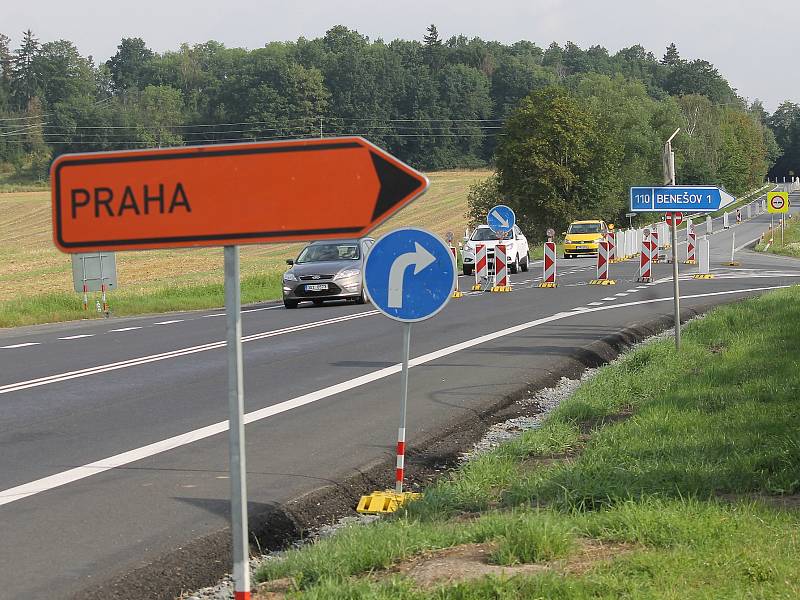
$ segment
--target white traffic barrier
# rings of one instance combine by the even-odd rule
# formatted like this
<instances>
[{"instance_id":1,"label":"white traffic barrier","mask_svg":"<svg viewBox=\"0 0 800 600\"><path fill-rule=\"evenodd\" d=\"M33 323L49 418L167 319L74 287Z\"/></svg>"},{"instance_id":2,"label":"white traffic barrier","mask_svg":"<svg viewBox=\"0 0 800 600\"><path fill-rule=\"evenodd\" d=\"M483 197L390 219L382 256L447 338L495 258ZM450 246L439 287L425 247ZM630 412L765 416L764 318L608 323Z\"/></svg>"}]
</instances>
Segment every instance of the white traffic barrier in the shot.
<instances>
[{"instance_id":1,"label":"white traffic barrier","mask_svg":"<svg viewBox=\"0 0 800 600\"><path fill-rule=\"evenodd\" d=\"M638 255L642 246L643 236L643 230L640 228L635 230L635 251Z\"/></svg>"},{"instance_id":2,"label":"white traffic barrier","mask_svg":"<svg viewBox=\"0 0 800 600\"><path fill-rule=\"evenodd\" d=\"M556 269L557 265L556 260L556 246L555 242L544 242L544 249L543 277L539 287L546 288L554 288L557 286L556 279Z\"/></svg>"},{"instance_id":3,"label":"white traffic barrier","mask_svg":"<svg viewBox=\"0 0 800 600\"><path fill-rule=\"evenodd\" d=\"M694 275L694 279L709 279L715 277L710 272L710 241L705 237L698 241L697 251L699 268L698 273Z\"/></svg>"},{"instance_id":4,"label":"white traffic barrier","mask_svg":"<svg viewBox=\"0 0 800 600\"><path fill-rule=\"evenodd\" d=\"M626 245L627 249L626 252L626 256L629 258L633 257L636 253L635 244L635 232L632 228L626 231Z\"/></svg>"},{"instance_id":5,"label":"white traffic barrier","mask_svg":"<svg viewBox=\"0 0 800 600\"><path fill-rule=\"evenodd\" d=\"M723 229L728 229L730 228L729 219L729 215L726 211L723 215Z\"/></svg>"},{"instance_id":6,"label":"white traffic barrier","mask_svg":"<svg viewBox=\"0 0 800 600\"><path fill-rule=\"evenodd\" d=\"M490 291L495 292L507 292L511 291L510 281L508 274L506 244L497 244L494 249L495 265L495 284Z\"/></svg>"},{"instance_id":7,"label":"white traffic barrier","mask_svg":"<svg viewBox=\"0 0 800 600\"><path fill-rule=\"evenodd\" d=\"M624 231L620 230L617 230L614 235L615 239L615 253L618 261L624 261L626 257L625 258L624 235Z\"/></svg>"},{"instance_id":8,"label":"white traffic barrier","mask_svg":"<svg viewBox=\"0 0 800 600\"><path fill-rule=\"evenodd\" d=\"M475 283L472 289L474 291L479 291L484 288L484 286L488 287L488 271L487 248L486 244L476 244L476 251L475 274Z\"/></svg>"},{"instance_id":9,"label":"white traffic barrier","mask_svg":"<svg viewBox=\"0 0 800 600\"><path fill-rule=\"evenodd\" d=\"M746 216L747 220L750 220L752 217L752 206L753 205L749 204L746 207Z\"/></svg>"},{"instance_id":10,"label":"white traffic barrier","mask_svg":"<svg viewBox=\"0 0 800 600\"><path fill-rule=\"evenodd\" d=\"M706 217L706 234L710 236L713 232L713 221L711 216L710 215Z\"/></svg>"}]
</instances>

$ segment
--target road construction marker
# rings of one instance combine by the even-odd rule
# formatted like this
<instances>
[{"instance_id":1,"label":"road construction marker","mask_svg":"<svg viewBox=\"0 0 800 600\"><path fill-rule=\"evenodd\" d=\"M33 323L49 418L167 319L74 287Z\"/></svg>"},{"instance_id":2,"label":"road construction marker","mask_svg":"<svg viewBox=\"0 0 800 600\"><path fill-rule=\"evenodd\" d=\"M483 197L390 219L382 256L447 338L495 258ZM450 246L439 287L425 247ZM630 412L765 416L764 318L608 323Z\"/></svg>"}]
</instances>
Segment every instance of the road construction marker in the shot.
<instances>
[{"instance_id":1,"label":"road construction marker","mask_svg":"<svg viewBox=\"0 0 800 600\"><path fill-rule=\"evenodd\" d=\"M696 235L693 223L690 218L687 221L687 258L684 264L689 264L691 265L696 264Z\"/></svg>"},{"instance_id":2,"label":"road construction marker","mask_svg":"<svg viewBox=\"0 0 800 600\"><path fill-rule=\"evenodd\" d=\"M735 242L735 231L732 231L731 241L731 250L730 261L723 263L727 266L740 266L739 262L735 260L735 253L736 249Z\"/></svg>"},{"instance_id":3,"label":"road construction marker","mask_svg":"<svg viewBox=\"0 0 800 600\"><path fill-rule=\"evenodd\" d=\"M590 285L615 285L616 281L609 278L609 262L608 258L609 250L609 244L606 240L599 242L597 261L597 279L590 280Z\"/></svg>"},{"instance_id":4,"label":"road construction marker","mask_svg":"<svg viewBox=\"0 0 800 600\"><path fill-rule=\"evenodd\" d=\"M455 279L455 287L452 294L452 298L458 299L463 297L463 293L459 290L459 280L457 276ZM453 255L454 259L457 265L457 249L454 245L450 245L450 249ZM449 232L451 238L452 240L452 233Z\"/></svg>"},{"instance_id":5,"label":"road construction marker","mask_svg":"<svg viewBox=\"0 0 800 600\"><path fill-rule=\"evenodd\" d=\"M491 289L492 292L508 292L512 291L508 274L507 261L507 253L505 244L497 244L494 249L495 261L495 284Z\"/></svg>"},{"instance_id":6,"label":"road construction marker","mask_svg":"<svg viewBox=\"0 0 800 600\"><path fill-rule=\"evenodd\" d=\"M651 273L653 260L657 253L657 243L652 241L650 229L645 229L644 232L640 257L640 264L638 282L647 283L653 282Z\"/></svg>"},{"instance_id":7,"label":"road construction marker","mask_svg":"<svg viewBox=\"0 0 800 600\"><path fill-rule=\"evenodd\" d=\"M544 243L543 277L541 282L538 287L543 288L553 288L557 287L556 277L557 275L556 250L556 246L555 242L549 241Z\"/></svg>"},{"instance_id":8,"label":"road construction marker","mask_svg":"<svg viewBox=\"0 0 800 600\"><path fill-rule=\"evenodd\" d=\"M362 496L356 509L357 512L363 514L382 514L393 513L410 501L416 500L422 497L421 493L403 492L399 493L392 490L376 491L368 495Z\"/></svg>"},{"instance_id":9,"label":"road construction marker","mask_svg":"<svg viewBox=\"0 0 800 600\"><path fill-rule=\"evenodd\" d=\"M476 254L475 263L475 283L472 287L472 291L480 291L488 287L489 278L488 273L487 246L484 244L477 244L475 254Z\"/></svg>"}]
</instances>

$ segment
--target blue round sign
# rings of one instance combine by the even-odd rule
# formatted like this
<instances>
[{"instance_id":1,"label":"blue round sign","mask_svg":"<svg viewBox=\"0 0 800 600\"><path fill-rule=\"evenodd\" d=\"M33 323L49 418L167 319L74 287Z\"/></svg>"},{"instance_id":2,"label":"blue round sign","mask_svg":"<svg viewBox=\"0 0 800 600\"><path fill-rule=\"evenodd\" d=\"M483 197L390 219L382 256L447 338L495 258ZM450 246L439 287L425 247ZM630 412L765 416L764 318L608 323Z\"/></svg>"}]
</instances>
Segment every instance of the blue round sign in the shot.
<instances>
[{"instance_id":1,"label":"blue round sign","mask_svg":"<svg viewBox=\"0 0 800 600\"><path fill-rule=\"evenodd\" d=\"M489 210L487 217L487 223L493 232L500 234L509 233L513 228L515 224L515 213L511 208L505 205L498 205Z\"/></svg>"},{"instance_id":2,"label":"blue round sign","mask_svg":"<svg viewBox=\"0 0 800 600\"><path fill-rule=\"evenodd\" d=\"M437 236L425 230L416 228L401 228L384 235L370 248L364 271L364 282L373 305L388 317L401 321L410 322L425 320L440 311L448 302L455 287L457 272L455 260L450 248Z\"/></svg>"}]
</instances>

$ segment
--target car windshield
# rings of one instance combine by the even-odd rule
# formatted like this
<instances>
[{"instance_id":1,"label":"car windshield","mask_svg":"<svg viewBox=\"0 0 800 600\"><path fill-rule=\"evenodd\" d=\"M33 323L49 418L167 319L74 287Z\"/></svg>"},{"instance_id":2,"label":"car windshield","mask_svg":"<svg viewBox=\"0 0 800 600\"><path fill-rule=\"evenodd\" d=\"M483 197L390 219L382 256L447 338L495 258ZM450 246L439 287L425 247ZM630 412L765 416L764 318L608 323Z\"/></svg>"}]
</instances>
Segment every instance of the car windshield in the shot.
<instances>
[{"instance_id":1,"label":"car windshield","mask_svg":"<svg viewBox=\"0 0 800 600\"><path fill-rule=\"evenodd\" d=\"M316 244L307 246L300 254L296 262L298 264L317 262L348 260L358 260L360 256L358 244L350 243L333 243L329 244Z\"/></svg>"},{"instance_id":2,"label":"car windshield","mask_svg":"<svg viewBox=\"0 0 800 600\"><path fill-rule=\"evenodd\" d=\"M573 234L584 234L601 233L601 225L598 223L578 223L576 224L572 224L569 226L568 233Z\"/></svg>"},{"instance_id":3,"label":"car windshield","mask_svg":"<svg viewBox=\"0 0 800 600\"><path fill-rule=\"evenodd\" d=\"M475 230L472 235L470 239L473 241L484 241L495 240L500 239L498 235L488 227L482 227Z\"/></svg>"}]
</instances>

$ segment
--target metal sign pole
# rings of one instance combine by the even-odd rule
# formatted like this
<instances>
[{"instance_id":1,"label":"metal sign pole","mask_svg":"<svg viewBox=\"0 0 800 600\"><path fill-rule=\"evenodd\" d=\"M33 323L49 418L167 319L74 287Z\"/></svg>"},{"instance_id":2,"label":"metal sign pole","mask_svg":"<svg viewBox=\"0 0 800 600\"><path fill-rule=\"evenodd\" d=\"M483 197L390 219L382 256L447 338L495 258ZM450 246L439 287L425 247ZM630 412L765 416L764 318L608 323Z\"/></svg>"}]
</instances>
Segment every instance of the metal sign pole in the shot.
<instances>
[{"instance_id":1,"label":"metal sign pole","mask_svg":"<svg viewBox=\"0 0 800 600\"><path fill-rule=\"evenodd\" d=\"M225 246L224 251L225 302L227 329L227 341L230 467L231 497L231 522L234 592L236 600L247 600L250 594L246 473L243 386L240 274L238 246Z\"/></svg>"},{"instance_id":2,"label":"metal sign pole","mask_svg":"<svg viewBox=\"0 0 800 600\"><path fill-rule=\"evenodd\" d=\"M408 391L411 328L412 326L411 322L405 322L403 326L403 347L401 381L401 402L400 423L398 431L396 475L396 492L400 495L403 491L405 444L406 420Z\"/></svg>"},{"instance_id":3,"label":"metal sign pole","mask_svg":"<svg viewBox=\"0 0 800 600\"><path fill-rule=\"evenodd\" d=\"M680 349L681 334L680 311L679 278L679 272L677 250L677 217L673 212L672 219L672 252L673 274L674 309L675 333L675 341L676 349Z\"/></svg>"}]
</instances>

